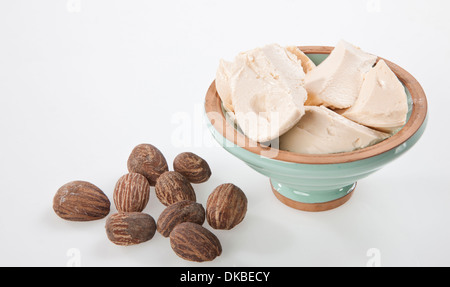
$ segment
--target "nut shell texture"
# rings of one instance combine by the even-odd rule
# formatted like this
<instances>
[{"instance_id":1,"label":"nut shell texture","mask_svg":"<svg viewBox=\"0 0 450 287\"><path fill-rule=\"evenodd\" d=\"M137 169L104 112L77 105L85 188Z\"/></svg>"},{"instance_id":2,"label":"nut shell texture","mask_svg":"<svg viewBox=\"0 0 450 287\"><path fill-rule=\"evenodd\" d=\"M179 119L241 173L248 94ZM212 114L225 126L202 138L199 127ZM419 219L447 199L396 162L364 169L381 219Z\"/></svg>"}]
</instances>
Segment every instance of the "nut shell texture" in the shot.
<instances>
[{"instance_id":1,"label":"nut shell texture","mask_svg":"<svg viewBox=\"0 0 450 287\"><path fill-rule=\"evenodd\" d=\"M117 245L123 246L127 246L139 244L148 241L152 239L156 232L156 224L154 218L147 214L136 212L130 213L117 213L109 217L106 222L106 226L105 226L107 235L110 241Z\"/></svg>"},{"instance_id":2,"label":"nut shell texture","mask_svg":"<svg viewBox=\"0 0 450 287\"><path fill-rule=\"evenodd\" d=\"M201 183L205 182L210 178L211 174L211 170L208 164L204 159L193 153L189 152L179 154L174 160L173 165L175 171L178 172L184 176L192 183Z\"/></svg>"},{"instance_id":3,"label":"nut shell texture","mask_svg":"<svg viewBox=\"0 0 450 287\"><path fill-rule=\"evenodd\" d=\"M110 211L110 202L107 196L96 186L88 182L82 181L73 181L62 186L57 192L53 200L53 209L58 216L66 220L73 221L89 221L101 219L107 216Z\"/></svg>"},{"instance_id":4,"label":"nut shell texture","mask_svg":"<svg viewBox=\"0 0 450 287\"><path fill-rule=\"evenodd\" d=\"M155 191L156 195L160 202L166 206L168 206L180 201L187 200L192 201L196 201L196 195L194 190L192 186L188 180L183 176L177 172L171 171L166 172L159 177L155 186Z\"/></svg>"},{"instance_id":5,"label":"nut shell texture","mask_svg":"<svg viewBox=\"0 0 450 287\"><path fill-rule=\"evenodd\" d=\"M150 185L154 186L159 176L168 170L167 162L161 151L152 145L148 144L142 144L135 147L130 155L127 163L128 169L130 173L138 173L144 175L147 179Z\"/></svg>"},{"instance_id":6,"label":"nut shell texture","mask_svg":"<svg viewBox=\"0 0 450 287\"><path fill-rule=\"evenodd\" d=\"M219 186L212 192L208 198L206 208L208 224L215 229L226 230L230 230L240 223L245 217L247 210L247 199L243 191L238 187L232 184L224 184Z\"/></svg>"},{"instance_id":7,"label":"nut shell texture","mask_svg":"<svg viewBox=\"0 0 450 287\"><path fill-rule=\"evenodd\" d=\"M185 222L178 225L174 228L170 235L170 239L171 247L178 256L189 261L202 262L215 260L214 259L222 254L222 247L218 238L212 233L201 225L189 222Z\"/></svg>"},{"instance_id":8,"label":"nut shell texture","mask_svg":"<svg viewBox=\"0 0 450 287\"><path fill-rule=\"evenodd\" d=\"M130 173L121 177L116 184L113 196L113 199L116 207L119 212L140 212L144 210L148 203L150 194L150 185L147 180L143 175L136 173Z\"/></svg>"},{"instance_id":9,"label":"nut shell texture","mask_svg":"<svg viewBox=\"0 0 450 287\"><path fill-rule=\"evenodd\" d=\"M160 215L157 222L157 229L159 233L165 237L169 237L172 230L179 224L185 222L189 222L196 223L200 225L204 223L206 215L205 210L201 204L191 201L181 201L171 205L164 210Z\"/></svg>"}]
</instances>

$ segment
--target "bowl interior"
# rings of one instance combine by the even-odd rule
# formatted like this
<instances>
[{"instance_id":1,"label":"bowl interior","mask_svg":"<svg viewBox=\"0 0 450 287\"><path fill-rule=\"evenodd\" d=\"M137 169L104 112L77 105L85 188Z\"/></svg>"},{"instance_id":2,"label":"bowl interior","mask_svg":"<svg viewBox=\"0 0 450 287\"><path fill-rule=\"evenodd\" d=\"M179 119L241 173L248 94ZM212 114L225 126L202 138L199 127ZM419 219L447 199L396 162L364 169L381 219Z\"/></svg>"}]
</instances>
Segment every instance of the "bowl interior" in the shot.
<instances>
[{"instance_id":1,"label":"bowl interior","mask_svg":"<svg viewBox=\"0 0 450 287\"><path fill-rule=\"evenodd\" d=\"M405 85L406 84L402 83L405 89L405 90L407 97L408 110L407 117L407 122L410 120L413 109L413 102L410 91L409 90ZM243 131L240 128L233 119L227 112L222 102L221 106L222 108L222 113L223 113L228 123L229 124L233 126L238 132L244 135ZM329 55L330 54L307 54L308 57L317 65L321 64ZM394 135L395 134L401 130L400 128L399 130L395 131ZM266 143L266 145L270 145L270 143Z\"/></svg>"},{"instance_id":2,"label":"bowl interior","mask_svg":"<svg viewBox=\"0 0 450 287\"><path fill-rule=\"evenodd\" d=\"M407 122L403 128L389 138L375 145L362 149L351 152L335 154L321 155L313 155L299 154L272 148L265 144L256 143L245 136L239 128L229 116L224 109L221 100L216 91L214 81L208 91L205 103L205 108L207 116L214 127L225 138L238 146L256 154L273 159L288 162L304 164L335 164L351 162L365 159L376 156L391 150L403 144L417 132L425 121L427 114L427 102L425 94L422 88L415 78L403 69L390 61L383 59L397 76L404 86L408 99L408 109ZM306 47L298 47L317 65L327 58L334 47L312 46Z\"/></svg>"}]
</instances>

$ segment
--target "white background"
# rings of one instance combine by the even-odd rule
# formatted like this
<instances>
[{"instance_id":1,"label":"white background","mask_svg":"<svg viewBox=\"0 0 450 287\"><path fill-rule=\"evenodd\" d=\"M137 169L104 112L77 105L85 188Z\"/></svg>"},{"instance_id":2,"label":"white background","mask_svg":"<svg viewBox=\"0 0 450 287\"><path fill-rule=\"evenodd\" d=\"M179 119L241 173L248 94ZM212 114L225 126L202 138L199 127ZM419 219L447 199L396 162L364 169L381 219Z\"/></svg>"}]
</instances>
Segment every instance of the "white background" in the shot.
<instances>
[{"instance_id":1,"label":"white background","mask_svg":"<svg viewBox=\"0 0 450 287\"><path fill-rule=\"evenodd\" d=\"M364 266L378 263L382 266L450 266L450 183L448 138L450 40L449 1L373 0L322 1L202 0L157 1L93 0L0 1L0 266L217 266ZM220 57L230 60L239 52L270 43L286 45L335 45L341 38L400 65L416 77L427 93L430 108L428 128L419 143L405 155L370 177L360 181L353 198L339 209L317 214L293 210L280 203L272 194L268 180L214 143L202 120L202 106L205 94L214 76ZM210 164L214 176L206 183L194 186L200 203L205 204L208 195L219 183L232 182L245 190L249 201L247 218L232 231L214 231L223 244L223 254L212 262L201 264L184 261L173 254L168 240L157 233L151 241L132 247L118 247L108 241L104 228L105 220L86 223L67 222L56 216L52 209L53 196L61 185L73 180L87 180L99 186L111 199L116 180L127 172L126 161L133 147L141 143L152 143L163 152L170 166L174 157L180 152L191 151L203 156ZM156 198L152 187L151 201L145 211L157 219L163 207Z\"/></svg>"}]
</instances>

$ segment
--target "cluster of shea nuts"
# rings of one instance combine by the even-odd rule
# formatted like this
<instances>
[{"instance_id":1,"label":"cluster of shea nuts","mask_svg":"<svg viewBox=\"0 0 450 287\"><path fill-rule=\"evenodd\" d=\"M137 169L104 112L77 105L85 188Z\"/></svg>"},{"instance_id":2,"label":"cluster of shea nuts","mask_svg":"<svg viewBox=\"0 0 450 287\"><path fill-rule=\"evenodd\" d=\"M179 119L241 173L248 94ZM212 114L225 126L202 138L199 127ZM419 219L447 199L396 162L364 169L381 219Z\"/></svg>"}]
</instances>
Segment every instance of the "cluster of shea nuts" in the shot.
<instances>
[{"instance_id":1,"label":"cluster of shea nuts","mask_svg":"<svg viewBox=\"0 0 450 287\"><path fill-rule=\"evenodd\" d=\"M244 219L247 209L247 199L241 188L229 183L218 186L208 197L205 210L202 204L198 203L192 183L198 184L207 181L211 176L211 171L207 162L196 154L188 152L179 154L174 160L173 165L174 171L169 171L166 159L157 148L149 144L142 144L135 147L129 157L127 164L129 173L123 176L117 181L113 195L113 200L118 213L109 216L106 222L106 234L110 241L117 245L126 246L138 244L151 240L157 231L164 237L169 237L172 249L178 256L186 260L199 262L210 261L222 254L222 247L218 238L202 225L206 220L213 229L229 230L237 225ZM75 181L62 186L57 192L53 201L53 208L56 214L64 219L72 221L89 221L105 218L110 212L110 202L107 196L97 187L90 183L82 181ZM142 212L149 202L151 185L155 187L155 194L159 201L166 207L156 222L152 216Z\"/></svg>"}]
</instances>

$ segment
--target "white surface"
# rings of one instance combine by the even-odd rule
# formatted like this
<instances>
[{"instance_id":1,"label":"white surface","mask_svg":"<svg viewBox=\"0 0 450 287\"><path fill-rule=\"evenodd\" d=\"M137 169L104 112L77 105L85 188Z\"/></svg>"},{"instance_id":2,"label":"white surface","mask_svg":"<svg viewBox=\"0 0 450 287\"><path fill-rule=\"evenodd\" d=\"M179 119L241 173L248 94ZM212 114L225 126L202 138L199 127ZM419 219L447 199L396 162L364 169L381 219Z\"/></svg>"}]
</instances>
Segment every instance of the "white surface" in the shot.
<instances>
[{"instance_id":1,"label":"white surface","mask_svg":"<svg viewBox=\"0 0 450 287\"><path fill-rule=\"evenodd\" d=\"M1 180L0 203L0 266L64 266L78 263L82 266L365 266L374 262L386 266L450 266L450 190L448 134L448 108L450 104L446 76L450 62L450 23L448 19L449 1L374 0L332 1L236 1L197 0L162 1L60 0L30 1L0 1L0 168ZM359 183L357 191L349 203L337 210L316 214L297 211L284 206L273 196L267 179L252 170L213 142L202 121L202 104L206 91L214 77L220 58L230 59L238 52L270 43L286 45L335 45L341 38L401 65L417 78L427 93L430 107L429 125L422 140L406 155ZM129 248L115 246L106 239L103 220L87 223L71 223L58 218L52 210L52 199L57 189L67 182L78 179L90 181L102 188L111 199L116 180L126 172L126 160L133 147L142 142L152 143L161 149L170 163L179 152L192 151L204 157L211 165L213 176L207 183L194 186L202 204L214 187L225 182L233 182L245 191L249 200L248 214L243 223L231 231L215 232L223 244L223 255L211 263L199 264L183 261L172 252L168 240L157 233L152 241ZM164 207L157 201L152 188L152 197L146 212L157 218Z\"/></svg>"}]
</instances>

